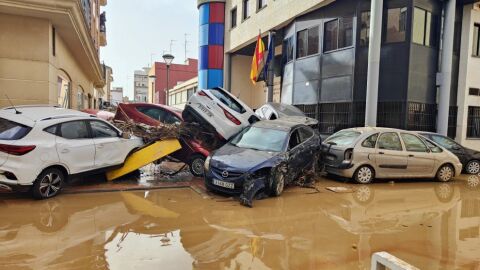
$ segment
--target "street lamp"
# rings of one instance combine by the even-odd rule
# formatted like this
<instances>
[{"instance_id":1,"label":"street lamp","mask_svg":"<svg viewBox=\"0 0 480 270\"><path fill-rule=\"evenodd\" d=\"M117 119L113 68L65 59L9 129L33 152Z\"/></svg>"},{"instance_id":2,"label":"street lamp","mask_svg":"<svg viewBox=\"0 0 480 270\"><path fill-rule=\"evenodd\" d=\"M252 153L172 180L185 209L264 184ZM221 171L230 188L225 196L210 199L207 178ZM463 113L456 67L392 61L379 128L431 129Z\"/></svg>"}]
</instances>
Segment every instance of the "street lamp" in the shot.
<instances>
[{"instance_id":1,"label":"street lamp","mask_svg":"<svg viewBox=\"0 0 480 270\"><path fill-rule=\"evenodd\" d=\"M148 78L152 80L152 89L151 100L152 102L150 103L155 103L154 99L155 87L154 88L155 84L156 76L154 75L149 75Z\"/></svg>"},{"instance_id":2,"label":"street lamp","mask_svg":"<svg viewBox=\"0 0 480 270\"><path fill-rule=\"evenodd\" d=\"M166 82L167 86L165 104L168 105L169 105L169 72L170 66L174 59L174 56L170 54L164 54L163 57L164 61L166 65L167 71Z\"/></svg>"}]
</instances>

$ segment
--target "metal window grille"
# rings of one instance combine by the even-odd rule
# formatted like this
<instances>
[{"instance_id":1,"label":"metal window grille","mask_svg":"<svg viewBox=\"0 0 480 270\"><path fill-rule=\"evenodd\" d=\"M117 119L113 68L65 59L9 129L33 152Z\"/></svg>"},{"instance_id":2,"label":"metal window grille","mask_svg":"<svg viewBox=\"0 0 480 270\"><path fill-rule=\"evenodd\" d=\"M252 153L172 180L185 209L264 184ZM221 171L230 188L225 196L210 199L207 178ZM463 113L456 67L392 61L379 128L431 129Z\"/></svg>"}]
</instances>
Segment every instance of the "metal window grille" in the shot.
<instances>
[{"instance_id":1,"label":"metal window grille","mask_svg":"<svg viewBox=\"0 0 480 270\"><path fill-rule=\"evenodd\" d=\"M467 137L472 138L480 138L480 107L476 107L470 106L468 108L467 129Z\"/></svg>"},{"instance_id":2,"label":"metal window grille","mask_svg":"<svg viewBox=\"0 0 480 270\"><path fill-rule=\"evenodd\" d=\"M377 113L377 126L382 127L400 128L404 128L405 124L406 106L405 102L379 102L377 108L378 112Z\"/></svg>"},{"instance_id":3,"label":"metal window grille","mask_svg":"<svg viewBox=\"0 0 480 270\"><path fill-rule=\"evenodd\" d=\"M408 105L408 117L407 128L408 130L429 131L435 131L436 115L436 104L427 104L423 103L409 102Z\"/></svg>"},{"instance_id":4,"label":"metal window grille","mask_svg":"<svg viewBox=\"0 0 480 270\"><path fill-rule=\"evenodd\" d=\"M449 137L453 139L457 136L456 135L457 121L458 107L456 106L450 106L449 112L448 129L448 137Z\"/></svg>"}]
</instances>

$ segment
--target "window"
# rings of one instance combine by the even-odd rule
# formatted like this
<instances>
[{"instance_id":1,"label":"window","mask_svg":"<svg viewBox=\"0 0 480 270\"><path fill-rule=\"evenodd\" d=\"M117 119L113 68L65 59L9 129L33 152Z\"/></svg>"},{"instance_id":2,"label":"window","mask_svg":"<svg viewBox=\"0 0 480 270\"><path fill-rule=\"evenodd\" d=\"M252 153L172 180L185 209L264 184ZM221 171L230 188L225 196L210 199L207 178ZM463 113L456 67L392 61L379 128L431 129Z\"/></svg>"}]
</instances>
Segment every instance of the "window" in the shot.
<instances>
[{"instance_id":1,"label":"window","mask_svg":"<svg viewBox=\"0 0 480 270\"><path fill-rule=\"evenodd\" d=\"M327 138L326 143L329 144L341 146L345 146L353 144L361 134L361 133L357 131L348 130L344 130L336 133Z\"/></svg>"},{"instance_id":2,"label":"window","mask_svg":"<svg viewBox=\"0 0 480 270\"><path fill-rule=\"evenodd\" d=\"M292 149L299 145L301 142L299 135L299 133L298 129L291 134L289 142L289 149Z\"/></svg>"},{"instance_id":3,"label":"window","mask_svg":"<svg viewBox=\"0 0 480 270\"><path fill-rule=\"evenodd\" d=\"M24 137L30 132L32 128L12 121L2 118L0 118L0 140L16 140L20 139Z\"/></svg>"},{"instance_id":4,"label":"window","mask_svg":"<svg viewBox=\"0 0 480 270\"><path fill-rule=\"evenodd\" d=\"M480 138L480 107L469 106L468 108L467 129L467 138Z\"/></svg>"},{"instance_id":5,"label":"window","mask_svg":"<svg viewBox=\"0 0 480 270\"><path fill-rule=\"evenodd\" d=\"M194 91L194 88L190 88L192 89L188 89L187 92L187 100L188 102L188 98L189 100L192 95L193 95Z\"/></svg>"},{"instance_id":6,"label":"window","mask_svg":"<svg viewBox=\"0 0 480 270\"><path fill-rule=\"evenodd\" d=\"M166 113L162 109L151 107L137 107L137 110L142 113L158 121L163 122Z\"/></svg>"},{"instance_id":7,"label":"window","mask_svg":"<svg viewBox=\"0 0 480 270\"><path fill-rule=\"evenodd\" d=\"M237 25L237 9L236 7L231 10L231 28L235 28Z\"/></svg>"},{"instance_id":8,"label":"window","mask_svg":"<svg viewBox=\"0 0 480 270\"><path fill-rule=\"evenodd\" d=\"M267 4L267 0L257 0L257 10L260 10L264 8L264 6L265 8Z\"/></svg>"},{"instance_id":9,"label":"window","mask_svg":"<svg viewBox=\"0 0 480 270\"><path fill-rule=\"evenodd\" d=\"M61 124L60 127L60 136L66 139L84 139L89 138L89 135L87 125L85 121L73 121L71 122L66 122Z\"/></svg>"},{"instance_id":10,"label":"window","mask_svg":"<svg viewBox=\"0 0 480 270\"><path fill-rule=\"evenodd\" d=\"M307 52L308 34L308 30L302 30L297 33L297 43L296 50L297 48L296 55L297 53L297 58L299 58L307 56Z\"/></svg>"},{"instance_id":11,"label":"window","mask_svg":"<svg viewBox=\"0 0 480 270\"><path fill-rule=\"evenodd\" d=\"M440 145L448 150L460 149L460 147L456 142L451 139L450 138L438 135L432 135L431 137L434 142Z\"/></svg>"},{"instance_id":12,"label":"window","mask_svg":"<svg viewBox=\"0 0 480 270\"><path fill-rule=\"evenodd\" d=\"M45 129L44 130L44 131L53 135L57 135L57 129L58 125L53 125L55 126L51 126Z\"/></svg>"},{"instance_id":13,"label":"window","mask_svg":"<svg viewBox=\"0 0 480 270\"><path fill-rule=\"evenodd\" d=\"M94 138L104 138L115 137L119 137L119 135L118 131L114 129L114 128L107 124L99 121L90 121L90 124Z\"/></svg>"},{"instance_id":14,"label":"window","mask_svg":"<svg viewBox=\"0 0 480 270\"><path fill-rule=\"evenodd\" d=\"M80 110L84 109L84 93L83 89L78 89L77 100L77 104L78 110Z\"/></svg>"},{"instance_id":15,"label":"window","mask_svg":"<svg viewBox=\"0 0 480 270\"><path fill-rule=\"evenodd\" d=\"M297 58L301 58L307 56L317 54L319 49L319 27L317 26L312 28L303 30L298 32L297 35Z\"/></svg>"},{"instance_id":16,"label":"window","mask_svg":"<svg viewBox=\"0 0 480 270\"><path fill-rule=\"evenodd\" d=\"M285 57L285 63L287 63L293 60L294 55L293 46L293 37L288 37L288 38L284 40L283 48L284 52L283 54Z\"/></svg>"},{"instance_id":17,"label":"window","mask_svg":"<svg viewBox=\"0 0 480 270\"><path fill-rule=\"evenodd\" d=\"M55 27L52 27L52 55L55 56L56 56L56 31Z\"/></svg>"},{"instance_id":18,"label":"window","mask_svg":"<svg viewBox=\"0 0 480 270\"><path fill-rule=\"evenodd\" d=\"M440 153L444 151L439 147L430 141L429 140L425 140L428 147L432 153Z\"/></svg>"},{"instance_id":19,"label":"window","mask_svg":"<svg viewBox=\"0 0 480 270\"><path fill-rule=\"evenodd\" d=\"M361 20L360 39L360 46L367 46L369 42L370 21L370 11L366 11L361 13Z\"/></svg>"},{"instance_id":20,"label":"window","mask_svg":"<svg viewBox=\"0 0 480 270\"><path fill-rule=\"evenodd\" d=\"M387 16L386 42L387 43L401 42L405 41L406 35L407 12L407 8L405 6L404 8L400 8L388 9Z\"/></svg>"},{"instance_id":21,"label":"window","mask_svg":"<svg viewBox=\"0 0 480 270\"><path fill-rule=\"evenodd\" d=\"M213 89L210 89L210 92L218 99L224 104L228 106L231 109L237 112L242 114L246 112L246 110L242 107L243 106L239 103L233 98L222 90L217 88Z\"/></svg>"},{"instance_id":22,"label":"window","mask_svg":"<svg viewBox=\"0 0 480 270\"><path fill-rule=\"evenodd\" d=\"M338 18L340 19L333 20L325 23L324 28L324 52L326 52L343 48L352 46L353 42L353 18Z\"/></svg>"},{"instance_id":23,"label":"window","mask_svg":"<svg viewBox=\"0 0 480 270\"><path fill-rule=\"evenodd\" d=\"M249 126L242 131L231 140L230 143L235 146L242 148L246 148L257 149L263 151L268 151L279 152L284 150L285 144L288 138L288 132L286 131Z\"/></svg>"},{"instance_id":24,"label":"window","mask_svg":"<svg viewBox=\"0 0 480 270\"><path fill-rule=\"evenodd\" d=\"M302 143L306 141L311 138L314 134L313 130L310 129L305 127L302 127L298 129L299 131L300 139Z\"/></svg>"},{"instance_id":25,"label":"window","mask_svg":"<svg viewBox=\"0 0 480 270\"><path fill-rule=\"evenodd\" d=\"M405 145L407 151L416 152L428 152L428 150L427 146L423 143L421 139L418 138L418 137L411 134L402 133L401 136Z\"/></svg>"},{"instance_id":26,"label":"window","mask_svg":"<svg viewBox=\"0 0 480 270\"><path fill-rule=\"evenodd\" d=\"M244 20L248 19L250 17L249 8L249 0L243 0L242 10L243 8L242 19Z\"/></svg>"},{"instance_id":27,"label":"window","mask_svg":"<svg viewBox=\"0 0 480 270\"><path fill-rule=\"evenodd\" d=\"M379 134L378 133L370 136L366 139L363 141L362 146L368 148L375 148L376 143Z\"/></svg>"},{"instance_id":28,"label":"window","mask_svg":"<svg viewBox=\"0 0 480 270\"><path fill-rule=\"evenodd\" d=\"M176 116L171 113L167 113L166 116L166 118L164 122L167 124L180 124L181 122L181 120Z\"/></svg>"},{"instance_id":29,"label":"window","mask_svg":"<svg viewBox=\"0 0 480 270\"><path fill-rule=\"evenodd\" d=\"M381 149L398 151L402 151L402 147L401 142L399 137L396 133L390 132L386 133L381 134L378 140L378 148Z\"/></svg>"},{"instance_id":30,"label":"window","mask_svg":"<svg viewBox=\"0 0 480 270\"><path fill-rule=\"evenodd\" d=\"M478 88L469 88L469 95L478 96L480 96L480 89Z\"/></svg>"},{"instance_id":31,"label":"window","mask_svg":"<svg viewBox=\"0 0 480 270\"><path fill-rule=\"evenodd\" d=\"M473 46L473 50L472 55L476 57L480 57L480 24L475 24L474 27Z\"/></svg>"},{"instance_id":32,"label":"window","mask_svg":"<svg viewBox=\"0 0 480 270\"><path fill-rule=\"evenodd\" d=\"M432 13L428 11L415 7L414 12L413 25L412 40L414 43L426 46L436 46L436 16L432 15Z\"/></svg>"}]
</instances>

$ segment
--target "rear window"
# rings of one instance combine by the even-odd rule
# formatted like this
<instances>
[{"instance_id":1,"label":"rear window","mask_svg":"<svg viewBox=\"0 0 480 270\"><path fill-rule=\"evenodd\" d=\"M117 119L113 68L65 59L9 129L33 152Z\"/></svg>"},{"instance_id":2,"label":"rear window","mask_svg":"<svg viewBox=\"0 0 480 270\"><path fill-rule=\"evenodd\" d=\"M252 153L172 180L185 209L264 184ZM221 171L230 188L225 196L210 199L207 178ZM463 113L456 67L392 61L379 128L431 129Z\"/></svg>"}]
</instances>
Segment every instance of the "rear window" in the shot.
<instances>
[{"instance_id":1,"label":"rear window","mask_svg":"<svg viewBox=\"0 0 480 270\"><path fill-rule=\"evenodd\" d=\"M361 134L361 133L357 131L347 130L343 130L345 131L340 131L330 136L326 141L327 144L332 144L340 146L346 146L352 144Z\"/></svg>"},{"instance_id":2,"label":"rear window","mask_svg":"<svg viewBox=\"0 0 480 270\"><path fill-rule=\"evenodd\" d=\"M209 89L210 92L225 105L229 107L231 109L237 112L242 114L246 112L246 111L242 106L242 105L229 95L222 90L218 89Z\"/></svg>"},{"instance_id":3,"label":"rear window","mask_svg":"<svg viewBox=\"0 0 480 270\"><path fill-rule=\"evenodd\" d=\"M0 140L16 140L20 139L24 137L30 132L32 128L12 121L2 118L0 118Z\"/></svg>"}]
</instances>

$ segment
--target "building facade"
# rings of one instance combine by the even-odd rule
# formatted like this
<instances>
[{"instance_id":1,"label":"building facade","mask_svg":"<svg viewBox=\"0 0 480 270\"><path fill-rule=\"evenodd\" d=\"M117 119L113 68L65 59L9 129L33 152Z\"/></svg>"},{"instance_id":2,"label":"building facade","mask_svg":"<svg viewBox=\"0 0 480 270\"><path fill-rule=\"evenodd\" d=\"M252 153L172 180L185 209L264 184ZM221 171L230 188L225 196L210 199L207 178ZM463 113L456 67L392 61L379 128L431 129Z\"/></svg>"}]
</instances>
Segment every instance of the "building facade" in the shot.
<instances>
[{"instance_id":1,"label":"building facade","mask_svg":"<svg viewBox=\"0 0 480 270\"><path fill-rule=\"evenodd\" d=\"M114 80L113 75L113 70L110 66L105 66L105 85L103 89L103 95L99 101L99 108L102 109L108 107L110 104L111 92L112 84Z\"/></svg>"},{"instance_id":2,"label":"building facade","mask_svg":"<svg viewBox=\"0 0 480 270\"><path fill-rule=\"evenodd\" d=\"M148 73L150 69L151 68L143 68L143 70L138 70L134 72L134 101L137 102L147 102L148 100Z\"/></svg>"},{"instance_id":3,"label":"building facade","mask_svg":"<svg viewBox=\"0 0 480 270\"><path fill-rule=\"evenodd\" d=\"M116 106L120 103L123 103L124 101L124 94L123 87L114 87L111 89L111 93L110 100L111 105ZM127 99L128 101L128 98Z\"/></svg>"},{"instance_id":4,"label":"building facade","mask_svg":"<svg viewBox=\"0 0 480 270\"><path fill-rule=\"evenodd\" d=\"M0 0L0 78L0 106L10 106L10 101L14 104L58 104L62 106L75 109L92 108L98 106L98 99L104 95L103 90L105 82L105 71L99 60L99 54L100 46L106 45L105 14L100 15L100 6L106 5L107 0L28 0L8 1ZM5 93L10 100L8 102Z\"/></svg>"},{"instance_id":5,"label":"building facade","mask_svg":"<svg viewBox=\"0 0 480 270\"><path fill-rule=\"evenodd\" d=\"M187 81L179 83L169 91L169 106L171 106L183 110L189 98L196 92L199 87L199 79L200 78L196 77Z\"/></svg>"},{"instance_id":6,"label":"building facade","mask_svg":"<svg viewBox=\"0 0 480 270\"><path fill-rule=\"evenodd\" d=\"M377 98L375 102L376 125L414 130L436 131L443 128L449 136L470 147L480 149L480 111L479 94L480 83L475 75L479 69L479 17L478 1L398 0L375 0L374 4L382 3L379 23L372 25L371 10L372 2L361 0L329 1L321 0L304 0L300 6L297 1L249 0L214 1L198 1L200 6L206 2L225 2L224 86L252 107L257 108L266 101L265 82L260 82L254 85L249 81L250 67L259 27L266 45L268 31L275 31L274 100L296 105L308 115L318 119L320 132L330 134L344 128L366 125L366 112L373 106L366 106L370 90L375 84L372 75L376 70ZM378 60L368 52L378 41ZM370 71L369 67L378 67ZM441 48L452 48L445 51Z\"/></svg>"},{"instance_id":7,"label":"building facade","mask_svg":"<svg viewBox=\"0 0 480 270\"><path fill-rule=\"evenodd\" d=\"M167 89L173 88L179 82L183 82L193 78L197 77L198 69L198 59L189 59L183 64L171 64L169 68L168 85L167 84L167 67L165 63L159 62L155 62L150 69L148 73L148 103L164 104L165 106L167 99Z\"/></svg>"}]
</instances>

